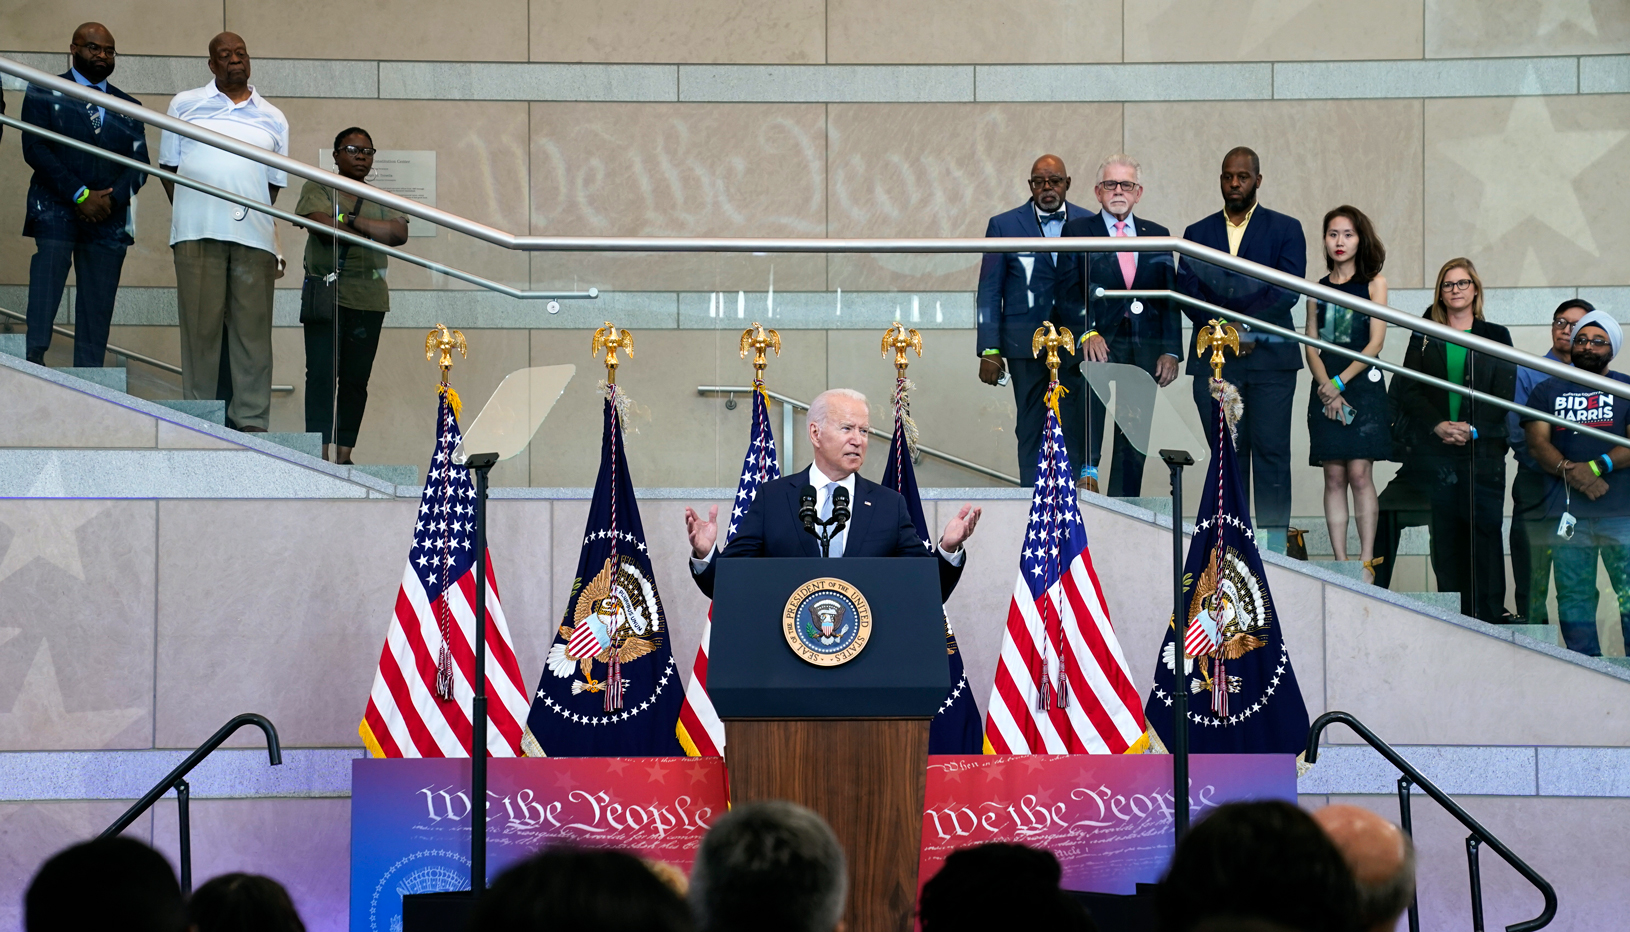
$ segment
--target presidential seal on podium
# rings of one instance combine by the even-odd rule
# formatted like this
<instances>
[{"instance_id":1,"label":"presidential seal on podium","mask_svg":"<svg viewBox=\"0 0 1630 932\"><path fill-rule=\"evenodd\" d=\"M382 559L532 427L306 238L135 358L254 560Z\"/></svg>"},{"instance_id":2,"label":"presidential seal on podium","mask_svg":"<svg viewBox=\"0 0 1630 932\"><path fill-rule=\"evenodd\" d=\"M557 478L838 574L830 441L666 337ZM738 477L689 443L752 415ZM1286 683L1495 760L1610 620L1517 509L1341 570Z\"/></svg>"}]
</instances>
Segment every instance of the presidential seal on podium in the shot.
<instances>
[{"instance_id":1,"label":"presidential seal on podium","mask_svg":"<svg viewBox=\"0 0 1630 932\"><path fill-rule=\"evenodd\" d=\"M865 648L871 633L871 612L865 597L856 587L838 578L817 578L798 587L789 597L783 613L783 632L790 649L805 661L820 666L837 666L852 660Z\"/></svg>"}]
</instances>

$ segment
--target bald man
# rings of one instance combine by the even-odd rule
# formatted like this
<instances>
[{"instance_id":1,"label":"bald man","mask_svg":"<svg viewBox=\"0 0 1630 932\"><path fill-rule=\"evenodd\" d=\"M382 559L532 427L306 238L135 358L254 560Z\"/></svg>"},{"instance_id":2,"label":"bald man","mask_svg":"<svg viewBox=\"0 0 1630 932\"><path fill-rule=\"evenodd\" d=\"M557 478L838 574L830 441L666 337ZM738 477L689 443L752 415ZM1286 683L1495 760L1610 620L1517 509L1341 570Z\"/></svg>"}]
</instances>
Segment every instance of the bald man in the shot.
<instances>
[{"instance_id":1,"label":"bald man","mask_svg":"<svg viewBox=\"0 0 1630 932\"><path fill-rule=\"evenodd\" d=\"M1017 407L1016 428L1017 464L1023 485L1034 484L1046 415L1045 397L1050 377L1043 360L1035 359L1031 351L1033 332L1048 321L1068 327L1077 339L1084 336L1085 308L1080 253L1043 251L1034 253L986 253L982 259L976 300L979 379L990 385L1001 384L1004 371L1011 379ZM1066 200L1071 181L1061 158L1045 154L1034 162L1027 181L1031 200L989 219L986 237L1059 238L1067 221L1092 214ZM1061 354L1060 381L1067 391L1059 405L1070 465L1079 472L1086 464L1086 386L1078 355Z\"/></svg>"},{"instance_id":2,"label":"bald man","mask_svg":"<svg viewBox=\"0 0 1630 932\"><path fill-rule=\"evenodd\" d=\"M1359 893L1358 926L1367 932L1392 932L1399 918L1413 900L1415 883L1415 858L1412 842L1397 826L1375 813L1361 807L1339 804L1327 806L1313 813L1314 818L1341 852L1354 877Z\"/></svg>"}]
</instances>

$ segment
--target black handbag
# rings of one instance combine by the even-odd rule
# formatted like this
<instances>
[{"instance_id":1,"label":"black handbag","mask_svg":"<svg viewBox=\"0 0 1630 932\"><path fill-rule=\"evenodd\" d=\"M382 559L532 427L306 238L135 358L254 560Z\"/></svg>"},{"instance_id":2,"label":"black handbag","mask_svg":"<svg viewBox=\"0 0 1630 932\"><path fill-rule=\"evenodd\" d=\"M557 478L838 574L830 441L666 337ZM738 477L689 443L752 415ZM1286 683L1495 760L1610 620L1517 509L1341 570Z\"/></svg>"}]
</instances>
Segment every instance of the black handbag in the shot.
<instances>
[{"instance_id":1,"label":"black handbag","mask_svg":"<svg viewBox=\"0 0 1630 932\"><path fill-rule=\"evenodd\" d=\"M344 269L351 243L347 241L339 245L336 256L335 270L327 275L317 276L307 272L303 277L299 323L304 324L328 324L332 322L335 308L338 302L339 278ZM351 213L354 218L360 211L364 199L359 198Z\"/></svg>"}]
</instances>

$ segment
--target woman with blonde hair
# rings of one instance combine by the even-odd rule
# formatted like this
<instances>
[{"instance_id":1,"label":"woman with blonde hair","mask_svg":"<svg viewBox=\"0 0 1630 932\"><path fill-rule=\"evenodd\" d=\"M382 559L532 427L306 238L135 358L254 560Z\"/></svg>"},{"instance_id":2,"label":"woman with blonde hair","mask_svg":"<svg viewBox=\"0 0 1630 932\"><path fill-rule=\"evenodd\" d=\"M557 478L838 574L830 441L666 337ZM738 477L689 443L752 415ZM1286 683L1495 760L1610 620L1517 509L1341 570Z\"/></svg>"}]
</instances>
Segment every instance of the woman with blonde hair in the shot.
<instances>
[{"instance_id":1,"label":"woman with blonde hair","mask_svg":"<svg viewBox=\"0 0 1630 932\"><path fill-rule=\"evenodd\" d=\"M1459 591L1462 613L1496 624L1503 616L1505 587L1504 558L1501 536L1505 480L1506 431L1504 410L1465 395L1412 380L1399 380L1396 394L1402 426L1428 486L1432 507L1430 553L1439 591ZM1403 366L1488 395L1512 399L1515 385L1515 366L1507 361L1473 351L1462 345L1417 333L1410 339ZM1438 274L1432 303L1423 316L1454 329L1511 346L1509 330L1484 319L1484 289L1472 261L1457 257L1445 263Z\"/></svg>"}]
</instances>

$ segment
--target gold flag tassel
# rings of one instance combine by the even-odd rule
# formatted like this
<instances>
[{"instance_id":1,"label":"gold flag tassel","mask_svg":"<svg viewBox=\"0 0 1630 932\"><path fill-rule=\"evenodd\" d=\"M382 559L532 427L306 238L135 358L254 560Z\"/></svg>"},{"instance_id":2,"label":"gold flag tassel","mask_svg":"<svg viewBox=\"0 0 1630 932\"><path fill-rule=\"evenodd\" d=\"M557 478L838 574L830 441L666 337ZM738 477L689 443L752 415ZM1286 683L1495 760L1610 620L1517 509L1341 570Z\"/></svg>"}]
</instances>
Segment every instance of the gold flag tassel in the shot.
<instances>
[{"instance_id":1,"label":"gold flag tassel","mask_svg":"<svg viewBox=\"0 0 1630 932\"><path fill-rule=\"evenodd\" d=\"M881 345L882 355L886 358L890 352L894 353L893 363L897 371L896 385L892 400L896 418L902 427L908 454L914 463L921 461L918 449L920 435L919 430L910 412L910 391L916 387L906 376L908 361L907 350L914 350L920 359L922 355L922 338L920 332L913 328L907 328L896 320L884 333Z\"/></svg>"}]
</instances>

